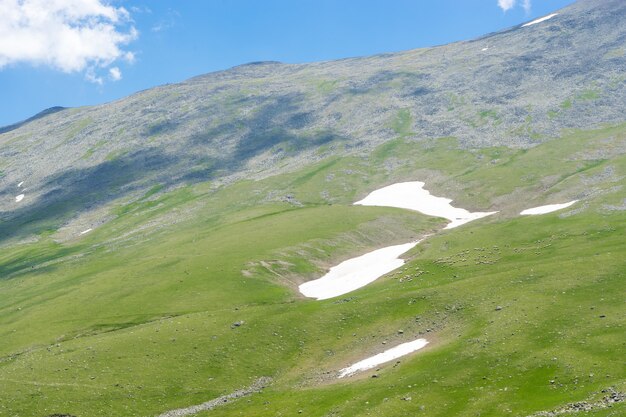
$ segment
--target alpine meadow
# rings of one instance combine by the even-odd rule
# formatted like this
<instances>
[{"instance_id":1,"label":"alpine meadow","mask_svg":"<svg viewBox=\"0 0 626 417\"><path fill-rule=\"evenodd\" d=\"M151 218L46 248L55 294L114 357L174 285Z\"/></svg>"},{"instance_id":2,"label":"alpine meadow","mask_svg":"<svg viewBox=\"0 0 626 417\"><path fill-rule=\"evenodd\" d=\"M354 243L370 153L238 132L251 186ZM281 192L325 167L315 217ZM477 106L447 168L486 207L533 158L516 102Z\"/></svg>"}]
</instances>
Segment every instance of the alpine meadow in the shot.
<instances>
[{"instance_id":1,"label":"alpine meadow","mask_svg":"<svg viewBox=\"0 0 626 417\"><path fill-rule=\"evenodd\" d=\"M145 90L106 104L72 108L55 107L0 130L0 416L73 417L139 416L482 417L626 416L626 0L580 0L545 17L471 40L389 54L303 64L256 62Z\"/></svg>"}]
</instances>

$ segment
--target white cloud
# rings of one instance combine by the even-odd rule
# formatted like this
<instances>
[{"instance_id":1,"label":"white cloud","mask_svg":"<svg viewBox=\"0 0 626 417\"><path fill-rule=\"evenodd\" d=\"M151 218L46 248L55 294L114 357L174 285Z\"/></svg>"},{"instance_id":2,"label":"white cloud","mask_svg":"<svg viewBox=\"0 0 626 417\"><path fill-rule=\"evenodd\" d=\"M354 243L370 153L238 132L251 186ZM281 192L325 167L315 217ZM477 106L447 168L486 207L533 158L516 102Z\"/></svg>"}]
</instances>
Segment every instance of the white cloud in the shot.
<instances>
[{"instance_id":1,"label":"white cloud","mask_svg":"<svg viewBox=\"0 0 626 417\"><path fill-rule=\"evenodd\" d=\"M120 59L131 61L135 56L122 48L139 35L136 30L130 23L130 16L126 9L109 5L103 0L0 0L0 69L9 64L23 63L48 66L68 73L84 71L86 79L102 85L102 78L96 75L95 68L105 68Z\"/></svg>"},{"instance_id":2,"label":"white cloud","mask_svg":"<svg viewBox=\"0 0 626 417\"><path fill-rule=\"evenodd\" d=\"M177 11L169 8L166 18L159 21L159 22L152 26L151 31L154 32L161 32L172 28L176 26L177 22L180 18L180 13Z\"/></svg>"},{"instance_id":3,"label":"white cloud","mask_svg":"<svg viewBox=\"0 0 626 417\"><path fill-rule=\"evenodd\" d=\"M104 81L103 78L97 75L94 68L92 67L88 67L85 73L85 79L90 82L95 83L93 84L103 85Z\"/></svg>"},{"instance_id":4,"label":"white cloud","mask_svg":"<svg viewBox=\"0 0 626 417\"><path fill-rule=\"evenodd\" d=\"M505 12L511 9L516 6L517 2L517 0L498 0L497 2L499 7ZM532 6L532 0L521 0L521 5L527 14L530 13Z\"/></svg>"},{"instance_id":5,"label":"white cloud","mask_svg":"<svg viewBox=\"0 0 626 417\"><path fill-rule=\"evenodd\" d=\"M142 13L151 14L152 12L152 11L149 7L145 6L131 6L130 8L132 12L137 13Z\"/></svg>"},{"instance_id":6,"label":"white cloud","mask_svg":"<svg viewBox=\"0 0 626 417\"><path fill-rule=\"evenodd\" d=\"M132 63L135 61L135 54L132 52L127 52L124 54L124 58L127 62Z\"/></svg>"},{"instance_id":7,"label":"white cloud","mask_svg":"<svg viewBox=\"0 0 626 417\"><path fill-rule=\"evenodd\" d=\"M502 10L506 12L507 11L514 7L516 3L516 0L498 0L498 5Z\"/></svg>"},{"instance_id":8,"label":"white cloud","mask_svg":"<svg viewBox=\"0 0 626 417\"><path fill-rule=\"evenodd\" d=\"M113 67L109 69L109 74L110 78L114 81L118 81L122 79L122 75L121 70L117 67Z\"/></svg>"}]
</instances>

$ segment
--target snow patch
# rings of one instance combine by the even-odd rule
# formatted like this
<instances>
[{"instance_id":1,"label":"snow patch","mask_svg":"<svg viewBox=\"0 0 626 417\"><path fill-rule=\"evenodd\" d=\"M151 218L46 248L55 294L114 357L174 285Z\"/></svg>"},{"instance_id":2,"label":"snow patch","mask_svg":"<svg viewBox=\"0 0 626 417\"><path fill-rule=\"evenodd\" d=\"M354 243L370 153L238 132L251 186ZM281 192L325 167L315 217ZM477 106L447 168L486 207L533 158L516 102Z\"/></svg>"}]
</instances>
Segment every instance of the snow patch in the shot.
<instances>
[{"instance_id":1,"label":"snow patch","mask_svg":"<svg viewBox=\"0 0 626 417\"><path fill-rule=\"evenodd\" d=\"M374 281L384 275L404 265L404 260L398 257L418 244L422 240L414 242L392 246L376 250L358 257L347 260L334 267L325 275L321 278L304 283L299 286L299 291L305 296L322 300L339 296L360 288ZM452 200L431 195L428 191L423 189L425 183L416 181L394 184L374 191L362 200L358 201L354 205L395 207L413 210L429 215L446 218L451 222L444 228L449 229L498 212L478 212L472 213L464 209L454 207L449 204Z\"/></svg>"},{"instance_id":2,"label":"snow patch","mask_svg":"<svg viewBox=\"0 0 626 417\"><path fill-rule=\"evenodd\" d=\"M339 378L343 378L354 374L360 371L371 369L379 365L393 360L423 348L429 343L426 339L421 338L414 341L401 344L374 356L358 362L344 369L340 370Z\"/></svg>"},{"instance_id":3,"label":"snow patch","mask_svg":"<svg viewBox=\"0 0 626 417\"><path fill-rule=\"evenodd\" d=\"M15 197L15 202L19 202L23 200L25 196L24 194L21 194Z\"/></svg>"},{"instance_id":4,"label":"snow patch","mask_svg":"<svg viewBox=\"0 0 626 417\"><path fill-rule=\"evenodd\" d=\"M361 256L347 260L331 268L329 272L321 278L304 283L299 286L299 290L303 295L320 300L328 299L345 294L360 288L374 281L384 275L403 265L405 261L398 257L420 243L418 241L409 243L387 247L373 251Z\"/></svg>"},{"instance_id":5,"label":"snow patch","mask_svg":"<svg viewBox=\"0 0 626 417\"><path fill-rule=\"evenodd\" d=\"M490 48L486 47L484 48L482 48L481 51L486 51Z\"/></svg>"},{"instance_id":6,"label":"snow patch","mask_svg":"<svg viewBox=\"0 0 626 417\"><path fill-rule=\"evenodd\" d=\"M526 27L537 24L550 19L558 15L558 13L554 13L537 19L522 25L522 27Z\"/></svg>"},{"instance_id":7,"label":"snow patch","mask_svg":"<svg viewBox=\"0 0 626 417\"><path fill-rule=\"evenodd\" d=\"M85 230L79 233L81 234L79 235L83 235L88 233L92 231L94 229L90 228Z\"/></svg>"},{"instance_id":8,"label":"snow patch","mask_svg":"<svg viewBox=\"0 0 626 417\"><path fill-rule=\"evenodd\" d=\"M22 187L22 186L24 183L24 181L20 182L17 186L18 188Z\"/></svg>"},{"instance_id":9,"label":"snow patch","mask_svg":"<svg viewBox=\"0 0 626 417\"><path fill-rule=\"evenodd\" d=\"M397 183L374 191L362 200L355 203L355 205L392 207L409 209L433 216L442 217L451 221L444 229L451 229L462 225L471 221L497 213L497 211L493 212L470 212L464 209L454 207L450 204L453 200L442 197L438 197L431 195L429 191L423 189L425 184L421 181Z\"/></svg>"},{"instance_id":10,"label":"snow patch","mask_svg":"<svg viewBox=\"0 0 626 417\"><path fill-rule=\"evenodd\" d=\"M560 210L568 207L578 202L578 200L574 200L569 202L561 204L556 204L541 206L524 210L519 215L537 215L544 214Z\"/></svg>"}]
</instances>

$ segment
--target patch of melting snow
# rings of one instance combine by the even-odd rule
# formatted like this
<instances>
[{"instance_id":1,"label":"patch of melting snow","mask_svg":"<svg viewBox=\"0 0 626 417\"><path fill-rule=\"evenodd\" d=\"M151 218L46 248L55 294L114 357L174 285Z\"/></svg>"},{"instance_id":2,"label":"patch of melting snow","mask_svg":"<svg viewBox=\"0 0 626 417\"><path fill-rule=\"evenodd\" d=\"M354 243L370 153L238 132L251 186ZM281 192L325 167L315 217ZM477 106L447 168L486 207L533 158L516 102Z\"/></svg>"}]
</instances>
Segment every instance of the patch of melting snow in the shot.
<instances>
[{"instance_id":1,"label":"patch of melting snow","mask_svg":"<svg viewBox=\"0 0 626 417\"><path fill-rule=\"evenodd\" d=\"M358 257L347 260L334 267L325 275L319 279L307 282L299 286L300 292L306 296L322 300L345 294L367 285L382 276L398 268L404 264L404 260L399 257L418 244L422 240L383 248ZM371 192L368 196L353 204L367 206L379 206L409 209L428 215L446 218L451 222L444 229L450 229L480 218L491 215L498 212L470 212L464 209L454 207L450 204L452 200L431 195L429 191L425 190L423 182L415 181L394 184ZM339 378L346 377L360 371L370 369L418 350L429 344L426 339L418 339L411 342L404 343L371 357L356 363L340 371Z\"/></svg>"},{"instance_id":2,"label":"patch of melting snow","mask_svg":"<svg viewBox=\"0 0 626 417\"><path fill-rule=\"evenodd\" d=\"M554 13L537 19L522 25L522 27L526 27L537 24L550 19L558 15L558 13Z\"/></svg>"},{"instance_id":3,"label":"patch of melting snow","mask_svg":"<svg viewBox=\"0 0 626 417\"><path fill-rule=\"evenodd\" d=\"M329 272L321 278L301 284L298 289L303 295L320 300L328 299L348 293L360 288L374 281L380 277L402 266L406 262L400 256L415 246L419 241L387 247L373 251L361 256L347 260L331 268Z\"/></svg>"},{"instance_id":4,"label":"patch of melting snow","mask_svg":"<svg viewBox=\"0 0 626 417\"><path fill-rule=\"evenodd\" d=\"M399 257L421 241L392 246L376 250L358 257L347 260L332 268L327 274L320 278L300 285L298 290L305 296L322 300L339 296L356 290L376 280L382 276L398 268L404 264L404 260ZM454 207L450 205L451 200L446 198L433 196L429 191L425 190L423 182L411 182L397 183L374 191L362 200L358 201L355 205L392 207L410 209L429 215L446 218L451 221L444 229L449 229L498 212L470 212L464 209Z\"/></svg>"},{"instance_id":5,"label":"patch of melting snow","mask_svg":"<svg viewBox=\"0 0 626 417\"><path fill-rule=\"evenodd\" d=\"M83 235L88 233L92 231L94 229L90 228L85 230L79 233L81 234L79 235Z\"/></svg>"},{"instance_id":6,"label":"patch of melting snow","mask_svg":"<svg viewBox=\"0 0 626 417\"><path fill-rule=\"evenodd\" d=\"M481 51L486 51L490 48L486 47L484 48L482 48Z\"/></svg>"},{"instance_id":7,"label":"patch of melting snow","mask_svg":"<svg viewBox=\"0 0 626 417\"><path fill-rule=\"evenodd\" d=\"M18 188L22 187L22 186L24 183L24 181L20 182L17 186Z\"/></svg>"},{"instance_id":8,"label":"patch of melting snow","mask_svg":"<svg viewBox=\"0 0 626 417\"><path fill-rule=\"evenodd\" d=\"M19 202L23 200L25 196L24 194L21 194L15 197L15 202Z\"/></svg>"},{"instance_id":9,"label":"patch of melting snow","mask_svg":"<svg viewBox=\"0 0 626 417\"><path fill-rule=\"evenodd\" d=\"M360 371L371 369L381 364L388 362L416 351L425 347L429 342L425 339L421 338L414 341L401 344L376 355L358 362L346 368L340 370L339 378L343 378L354 374Z\"/></svg>"},{"instance_id":10,"label":"patch of melting snow","mask_svg":"<svg viewBox=\"0 0 626 417\"><path fill-rule=\"evenodd\" d=\"M541 206L524 210L519 215L537 215L544 214L560 210L568 207L578 202L578 200L574 200L569 202L561 204L556 204Z\"/></svg>"},{"instance_id":11,"label":"patch of melting snow","mask_svg":"<svg viewBox=\"0 0 626 417\"><path fill-rule=\"evenodd\" d=\"M397 183L371 192L368 196L353 204L368 206L383 206L409 209L433 216L442 217L451 221L445 228L450 229L460 226L471 221L497 213L498 212L470 212L464 209L454 207L450 204L453 200L442 197L438 197L431 195L429 191L423 188L425 184L420 181Z\"/></svg>"}]
</instances>

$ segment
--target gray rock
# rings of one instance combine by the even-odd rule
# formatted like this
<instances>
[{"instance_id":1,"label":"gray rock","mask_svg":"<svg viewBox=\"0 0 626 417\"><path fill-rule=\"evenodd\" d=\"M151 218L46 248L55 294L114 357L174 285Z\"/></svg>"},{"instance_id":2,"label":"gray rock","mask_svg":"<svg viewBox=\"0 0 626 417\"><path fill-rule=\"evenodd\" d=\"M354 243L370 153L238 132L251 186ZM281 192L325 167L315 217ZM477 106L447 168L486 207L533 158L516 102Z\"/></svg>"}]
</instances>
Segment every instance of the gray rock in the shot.
<instances>
[{"instance_id":1,"label":"gray rock","mask_svg":"<svg viewBox=\"0 0 626 417\"><path fill-rule=\"evenodd\" d=\"M436 47L328 62L303 64L257 63L199 76L180 83L156 87L107 104L69 109L54 108L23 122L0 130L0 244L9 239L25 239L53 227L58 228L77 216L123 201L136 201L158 183L163 191L210 180L217 186L244 178L260 179L274 174L289 172L332 155L367 155L374 147L398 137L426 142L442 137L455 137L464 149L491 146L529 148L560 134L565 129L586 128L624 121L626 83L619 82L626 60L624 52L626 4L623 0L583 0L561 10L555 18L530 27L519 26L471 40ZM16 185L27 180L26 198L16 203ZM284 201L297 205L299 201L287 195Z\"/></svg>"}]
</instances>

